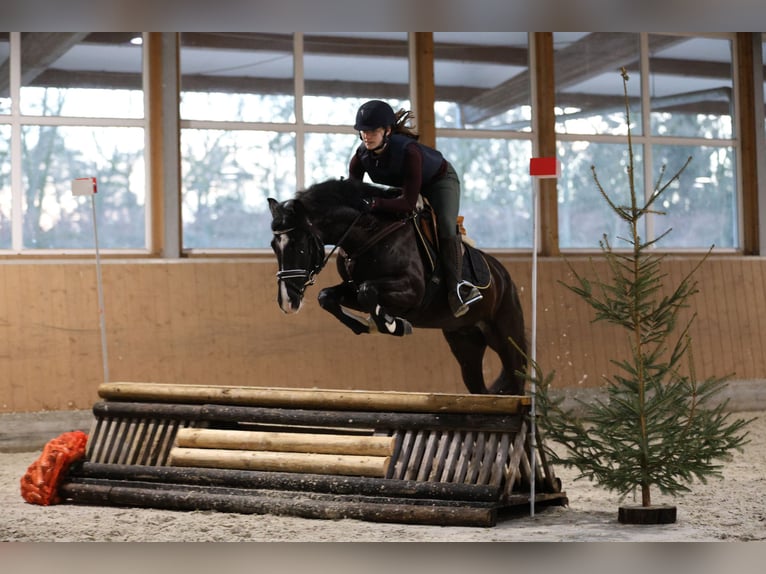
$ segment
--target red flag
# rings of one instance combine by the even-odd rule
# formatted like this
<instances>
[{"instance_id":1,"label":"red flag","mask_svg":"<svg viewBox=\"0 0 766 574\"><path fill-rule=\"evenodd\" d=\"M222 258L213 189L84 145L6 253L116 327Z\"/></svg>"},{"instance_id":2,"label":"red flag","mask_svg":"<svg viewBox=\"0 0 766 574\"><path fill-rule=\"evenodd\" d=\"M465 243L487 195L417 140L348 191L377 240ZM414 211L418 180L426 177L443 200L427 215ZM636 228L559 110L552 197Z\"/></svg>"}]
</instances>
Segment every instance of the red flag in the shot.
<instances>
[{"instance_id":1,"label":"red flag","mask_svg":"<svg viewBox=\"0 0 766 574\"><path fill-rule=\"evenodd\" d=\"M538 158L531 158L529 172L531 176L543 178L557 178L560 174L560 165L556 157L540 157Z\"/></svg>"}]
</instances>

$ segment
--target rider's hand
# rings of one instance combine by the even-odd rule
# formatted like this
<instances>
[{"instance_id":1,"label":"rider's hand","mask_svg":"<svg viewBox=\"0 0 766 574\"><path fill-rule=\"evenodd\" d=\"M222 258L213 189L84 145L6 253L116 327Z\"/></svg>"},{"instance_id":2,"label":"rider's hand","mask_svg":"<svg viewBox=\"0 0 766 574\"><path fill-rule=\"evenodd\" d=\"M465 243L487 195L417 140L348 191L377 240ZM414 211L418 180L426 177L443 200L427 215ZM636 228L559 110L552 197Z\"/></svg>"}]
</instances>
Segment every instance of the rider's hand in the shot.
<instances>
[{"instance_id":1,"label":"rider's hand","mask_svg":"<svg viewBox=\"0 0 766 574\"><path fill-rule=\"evenodd\" d=\"M364 207L364 211L368 213L374 211L377 206L376 198L371 197L369 198L363 198L362 202Z\"/></svg>"}]
</instances>

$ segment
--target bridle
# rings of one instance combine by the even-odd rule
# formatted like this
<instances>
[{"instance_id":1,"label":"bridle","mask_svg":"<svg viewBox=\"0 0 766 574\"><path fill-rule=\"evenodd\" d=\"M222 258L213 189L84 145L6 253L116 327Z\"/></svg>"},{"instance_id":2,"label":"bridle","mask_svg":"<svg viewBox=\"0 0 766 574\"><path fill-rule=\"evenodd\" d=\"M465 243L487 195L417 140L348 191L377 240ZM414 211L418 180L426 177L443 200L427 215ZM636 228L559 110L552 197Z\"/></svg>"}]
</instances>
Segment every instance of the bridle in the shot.
<instances>
[{"instance_id":1,"label":"bridle","mask_svg":"<svg viewBox=\"0 0 766 574\"><path fill-rule=\"evenodd\" d=\"M316 277L325 265L326 261L317 256L324 251L323 243L316 234L309 232L312 242L310 247L311 255L311 259L310 268L306 269L302 268L296 268L286 269L282 268L282 257L279 263L280 269L275 273L279 282L290 279L302 279L304 282L300 290L301 297L307 287L314 284ZM286 235L295 230L295 227L279 230L274 230L273 233L276 236Z\"/></svg>"},{"instance_id":2,"label":"bridle","mask_svg":"<svg viewBox=\"0 0 766 574\"><path fill-rule=\"evenodd\" d=\"M312 241L312 262L309 269L298 268L288 269L282 269L282 262L279 263L280 267L276 275L279 282L288 279L303 279L304 281L299 293L302 297L307 287L314 284L317 276L325 266L333 254L345 239L361 217L363 213L359 213L354 219L330 251L323 258L320 254L324 252L324 243L317 233L310 229L306 230ZM278 236L288 234L296 229L294 226L283 230L274 230L273 235Z\"/></svg>"}]
</instances>

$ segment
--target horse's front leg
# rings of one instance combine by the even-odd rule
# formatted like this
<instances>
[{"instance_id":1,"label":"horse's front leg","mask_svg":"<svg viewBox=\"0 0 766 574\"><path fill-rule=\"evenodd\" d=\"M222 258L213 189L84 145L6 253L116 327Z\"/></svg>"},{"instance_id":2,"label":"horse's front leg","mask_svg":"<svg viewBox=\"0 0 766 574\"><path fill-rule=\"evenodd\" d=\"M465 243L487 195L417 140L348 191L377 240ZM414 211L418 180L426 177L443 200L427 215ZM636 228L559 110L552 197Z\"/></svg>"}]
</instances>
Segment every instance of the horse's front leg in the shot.
<instances>
[{"instance_id":1,"label":"horse's front leg","mask_svg":"<svg viewBox=\"0 0 766 574\"><path fill-rule=\"evenodd\" d=\"M363 282L359 287L357 293L357 299L361 308L369 311L374 322L379 332L395 336L404 336L412 333L412 325L406 320L392 315L385 310L380 304L378 290L371 282Z\"/></svg>"},{"instance_id":2,"label":"horse's front leg","mask_svg":"<svg viewBox=\"0 0 766 574\"><path fill-rule=\"evenodd\" d=\"M370 333L370 324L367 320L347 312L342 308L346 306L357 309L358 305L356 291L351 283L342 283L335 286L322 289L319 293L317 299L321 308L329 312L341 322L349 328L356 334Z\"/></svg>"}]
</instances>

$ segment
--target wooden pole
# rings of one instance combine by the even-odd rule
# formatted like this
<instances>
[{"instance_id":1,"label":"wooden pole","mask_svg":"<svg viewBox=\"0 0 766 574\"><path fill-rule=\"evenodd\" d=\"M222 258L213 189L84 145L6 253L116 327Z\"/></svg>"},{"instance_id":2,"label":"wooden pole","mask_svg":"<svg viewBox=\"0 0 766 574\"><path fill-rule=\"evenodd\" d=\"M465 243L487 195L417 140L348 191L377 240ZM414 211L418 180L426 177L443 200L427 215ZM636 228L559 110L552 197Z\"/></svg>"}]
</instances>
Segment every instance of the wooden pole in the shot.
<instances>
[{"instance_id":1,"label":"wooden pole","mask_svg":"<svg viewBox=\"0 0 766 574\"><path fill-rule=\"evenodd\" d=\"M419 136L419 142L431 147L436 147L436 137L434 103L435 97L434 74L434 47L433 32L415 32L413 40L414 44L414 60L412 64L414 68L416 94L413 98L416 104L415 109L415 122Z\"/></svg>"},{"instance_id":2,"label":"wooden pole","mask_svg":"<svg viewBox=\"0 0 766 574\"><path fill-rule=\"evenodd\" d=\"M391 456L395 441L394 437L384 437L283 432L267 432L185 428L178 431L176 437L176 446L186 447L264 451L297 452L323 454L338 454L368 456Z\"/></svg>"},{"instance_id":3,"label":"wooden pole","mask_svg":"<svg viewBox=\"0 0 766 574\"><path fill-rule=\"evenodd\" d=\"M535 56L534 61L535 100L533 104L538 141L536 157L556 157L555 108L555 93L553 32L534 32L533 39ZM540 256L556 256L560 255L558 227L558 200L556 179L540 179L539 190Z\"/></svg>"},{"instance_id":4,"label":"wooden pole","mask_svg":"<svg viewBox=\"0 0 766 574\"><path fill-rule=\"evenodd\" d=\"M180 404L149 402L98 401L93 408L94 416L103 419L127 417L189 421L209 421L229 423L253 423L270 425L334 427L346 429L358 429L359 433L370 433L372 429L455 430L515 431L519 428L527 407L523 407L521 414L481 413L469 413L449 412L445 413L327 410L313 410L213 404Z\"/></svg>"},{"instance_id":5,"label":"wooden pole","mask_svg":"<svg viewBox=\"0 0 766 574\"><path fill-rule=\"evenodd\" d=\"M761 113L760 122L756 120L758 107L763 106L763 94L761 85L754 85L754 64L755 48L752 39L755 34L747 32L740 32L736 34L735 47L739 72L737 76L739 89L734 91L738 96L738 113L740 117L740 155L742 195L743 241L742 247L744 255L760 255L759 207L758 180L757 130L763 131L763 114ZM760 46L760 37L756 42Z\"/></svg>"},{"instance_id":6,"label":"wooden pole","mask_svg":"<svg viewBox=\"0 0 766 574\"><path fill-rule=\"evenodd\" d=\"M397 503L379 502L372 498L344 497L314 499L276 496L275 493L257 494L243 490L238 494L226 489L175 486L167 489L127 486L123 484L91 484L70 482L62 484L60 493L65 500L86 504L105 504L181 510L209 510L250 514L267 514L284 515L318 519L341 519L346 518L378 522L390 522L448 526L475 526L486 527L495 526L497 519L497 509L483 505L478 506L452 505L447 502L436 504L431 501L413 501L409 499Z\"/></svg>"},{"instance_id":7,"label":"wooden pole","mask_svg":"<svg viewBox=\"0 0 766 574\"><path fill-rule=\"evenodd\" d=\"M443 413L452 412L518 414L523 406L529 405L529 397L525 396L401 392L391 391L368 391L234 386L192 385L130 382L114 382L100 385L99 396L105 399L128 401L139 401L211 403L311 409L322 408L337 410L348 410L352 409L386 411Z\"/></svg>"},{"instance_id":8,"label":"wooden pole","mask_svg":"<svg viewBox=\"0 0 766 574\"><path fill-rule=\"evenodd\" d=\"M210 468L223 468L304 473L331 474L362 476L385 477L391 457L366 456L260 451L209 449L199 449L175 447L170 450L169 464L175 466L194 466Z\"/></svg>"},{"instance_id":9,"label":"wooden pole","mask_svg":"<svg viewBox=\"0 0 766 574\"><path fill-rule=\"evenodd\" d=\"M500 495L500 485L472 484L390 479L356 476L341 476L213 468L191 467L154 467L123 464L108 464L84 462L71 469L68 478L73 481L112 480L123 483L134 481L157 483L240 488L274 490L299 491L367 496L482 502L497 502Z\"/></svg>"}]
</instances>

